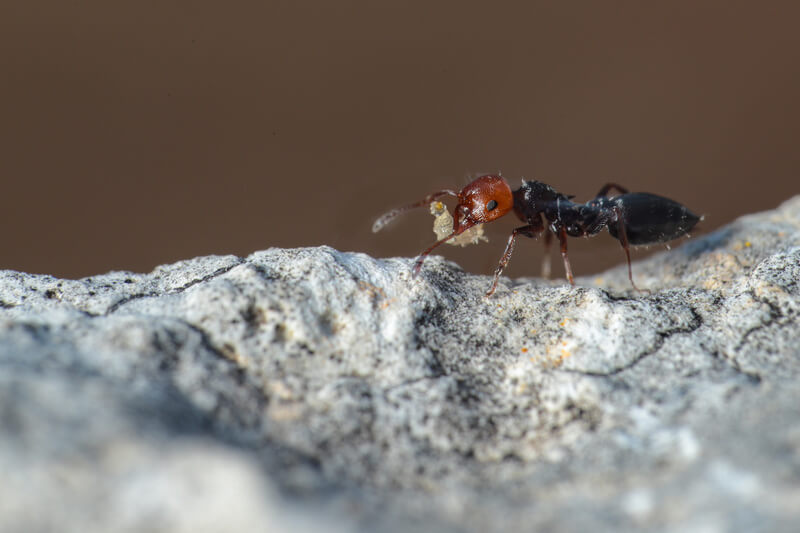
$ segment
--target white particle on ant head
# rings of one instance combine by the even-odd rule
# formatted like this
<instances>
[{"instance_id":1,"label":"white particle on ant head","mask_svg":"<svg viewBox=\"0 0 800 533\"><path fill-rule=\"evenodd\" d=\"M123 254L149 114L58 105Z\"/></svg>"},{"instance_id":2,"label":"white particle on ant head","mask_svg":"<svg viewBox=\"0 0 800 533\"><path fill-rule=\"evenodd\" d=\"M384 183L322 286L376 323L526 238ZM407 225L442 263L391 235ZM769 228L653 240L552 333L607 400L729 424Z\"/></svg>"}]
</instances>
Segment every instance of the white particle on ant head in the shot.
<instances>
[{"instance_id":1,"label":"white particle on ant head","mask_svg":"<svg viewBox=\"0 0 800 533\"><path fill-rule=\"evenodd\" d=\"M438 240L443 239L452 233L453 229L453 218L443 203L439 201L435 201L430 204L430 212L435 218L433 228ZM482 241L488 242L488 238L483 234L483 224L477 224L459 235L447 241L447 244L454 245L458 245L463 247L472 244L476 244Z\"/></svg>"}]
</instances>

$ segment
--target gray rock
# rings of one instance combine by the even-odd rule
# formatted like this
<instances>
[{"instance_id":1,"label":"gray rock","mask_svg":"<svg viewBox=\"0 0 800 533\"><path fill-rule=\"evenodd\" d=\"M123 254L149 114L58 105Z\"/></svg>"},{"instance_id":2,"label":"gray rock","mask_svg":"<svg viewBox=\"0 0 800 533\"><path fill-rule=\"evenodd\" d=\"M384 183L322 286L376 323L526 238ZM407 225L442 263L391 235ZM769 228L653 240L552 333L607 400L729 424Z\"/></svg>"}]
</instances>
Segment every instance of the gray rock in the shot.
<instances>
[{"instance_id":1,"label":"gray rock","mask_svg":"<svg viewBox=\"0 0 800 533\"><path fill-rule=\"evenodd\" d=\"M430 258L418 280L410 277L411 258L379 260L326 247L256 252L248 257L205 257L164 266L147 275L117 272L74 281L7 271L0 273L0 531L332 531L406 531L415 526L444 531L529 530L588 531L791 531L800 518L800 196L773 211L745 217L725 228L633 265L637 283L651 292L633 293L624 266L570 286L558 281L503 279L494 298L483 298L490 277L469 274L439 257Z\"/></svg>"}]
</instances>

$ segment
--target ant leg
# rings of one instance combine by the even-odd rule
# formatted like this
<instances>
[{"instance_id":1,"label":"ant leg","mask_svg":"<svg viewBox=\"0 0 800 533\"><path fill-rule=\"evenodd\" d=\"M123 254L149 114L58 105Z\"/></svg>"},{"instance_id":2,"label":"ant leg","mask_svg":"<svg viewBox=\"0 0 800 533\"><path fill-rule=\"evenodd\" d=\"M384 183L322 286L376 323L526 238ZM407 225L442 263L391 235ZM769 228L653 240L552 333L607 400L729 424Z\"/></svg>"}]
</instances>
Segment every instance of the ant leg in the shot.
<instances>
[{"instance_id":1,"label":"ant leg","mask_svg":"<svg viewBox=\"0 0 800 533\"><path fill-rule=\"evenodd\" d=\"M430 194L421 200L389 211L380 216L374 223L372 227L372 232L376 233L382 229L392 220L398 216L410 210L420 207L426 206L436 199L440 197L448 195L457 197L458 193L455 191L447 189L434 192Z\"/></svg>"},{"instance_id":2,"label":"ant leg","mask_svg":"<svg viewBox=\"0 0 800 533\"><path fill-rule=\"evenodd\" d=\"M640 292L650 292L638 288L633 281L632 272L630 253L629 249L630 247L627 235L622 211L619 207L615 207L614 212L617 218L618 236L626 255L629 279L631 284L635 291Z\"/></svg>"},{"instance_id":3,"label":"ant leg","mask_svg":"<svg viewBox=\"0 0 800 533\"><path fill-rule=\"evenodd\" d=\"M542 262L542 278L549 279L551 272L551 265L550 246L552 242L552 232L546 232L544 236L543 245L544 243L544 254Z\"/></svg>"},{"instance_id":4,"label":"ant leg","mask_svg":"<svg viewBox=\"0 0 800 533\"><path fill-rule=\"evenodd\" d=\"M608 183L602 187L596 196L596 198L603 197L607 196L610 191L615 189L617 191L621 194L625 194L629 192L629 190L615 183Z\"/></svg>"},{"instance_id":5,"label":"ant leg","mask_svg":"<svg viewBox=\"0 0 800 533\"><path fill-rule=\"evenodd\" d=\"M567 279L571 285L574 285L573 275L570 263L568 258L567 251L567 235L565 226L560 226L558 235L560 242L561 253L563 260Z\"/></svg>"},{"instance_id":6,"label":"ant leg","mask_svg":"<svg viewBox=\"0 0 800 533\"><path fill-rule=\"evenodd\" d=\"M499 262L498 266L495 271L493 282L490 288L486 293L486 297L490 296L495 292L499 278L502 272L507 265L513 252L514 245L517 238L520 234L530 237L534 237L536 231L541 231L541 228L537 228L531 225L527 225L514 229L509 239L504 253Z\"/></svg>"},{"instance_id":7,"label":"ant leg","mask_svg":"<svg viewBox=\"0 0 800 533\"><path fill-rule=\"evenodd\" d=\"M416 277L421 270L423 262L426 258L431 252L435 248L456 236L462 232L456 232L454 231L444 238L437 241L428 248L421 253L417 258L413 270L413 276Z\"/></svg>"}]
</instances>

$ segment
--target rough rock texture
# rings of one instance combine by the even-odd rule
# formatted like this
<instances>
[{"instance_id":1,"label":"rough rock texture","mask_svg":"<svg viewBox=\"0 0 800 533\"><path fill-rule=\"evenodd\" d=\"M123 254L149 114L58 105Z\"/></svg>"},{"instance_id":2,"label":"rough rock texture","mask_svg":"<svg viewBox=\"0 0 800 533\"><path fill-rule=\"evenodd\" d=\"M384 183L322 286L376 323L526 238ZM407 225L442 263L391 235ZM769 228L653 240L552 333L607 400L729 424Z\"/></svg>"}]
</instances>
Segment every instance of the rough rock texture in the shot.
<instances>
[{"instance_id":1,"label":"rough rock texture","mask_svg":"<svg viewBox=\"0 0 800 533\"><path fill-rule=\"evenodd\" d=\"M160 267L148 275L116 272L75 281L4 271L0 277L0 531L406 531L417 524L434 531L537 530L586 531L791 531L800 521L800 196L774 211L745 217L727 227L633 266L638 285L652 292L633 293L624 266L571 287L559 281L503 279L494 298L483 298L490 278L468 274L441 258L431 258L419 279L411 279L409 258L381 260L326 248L262 251L247 257L205 257Z\"/></svg>"}]
</instances>

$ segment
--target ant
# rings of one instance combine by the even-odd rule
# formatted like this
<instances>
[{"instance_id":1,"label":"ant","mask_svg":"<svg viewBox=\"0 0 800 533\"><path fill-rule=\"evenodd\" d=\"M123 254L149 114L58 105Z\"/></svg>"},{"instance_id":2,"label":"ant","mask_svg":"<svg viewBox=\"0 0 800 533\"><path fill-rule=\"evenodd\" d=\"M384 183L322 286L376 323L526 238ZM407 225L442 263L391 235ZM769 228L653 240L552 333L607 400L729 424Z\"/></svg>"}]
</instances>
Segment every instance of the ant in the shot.
<instances>
[{"instance_id":1,"label":"ant","mask_svg":"<svg viewBox=\"0 0 800 533\"><path fill-rule=\"evenodd\" d=\"M574 203L571 197L558 192L553 187L535 180L523 180L520 188L512 191L505 179L498 175L484 175L476 179L457 192L449 189L434 192L417 202L389 211L375 221L372 232L380 231L390 220L411 209L424 206L443 196L454 196L459 200L454 210L453 230L449 235L437 241L421 253L416 260L413 271L414 276L418 275L425 259L435 248L476 225L493 221L513 211L524 225L513 230L494 274L493 282L485 296L490 296L495 292L500 275L510 260L516 240L520 235L535 238L544 231L544 243L547 251L553 235L558 237L567 279L574 286L573 274L567 253L567 237L592 236L607 228L611 236L619 240L626 254L629 279L634 290L640 291L633 281L630 254L630 245L646 245L667 242L685 235L696 225L700 218L683 205L670 199L649 193L631 193L625 188L615 183L608 183L601 188L595 198L584 204ZM547 273L549 264L545 263L543 270ZM615 190L619 195L609 196Z\"/></svg>"}]
</instances>

